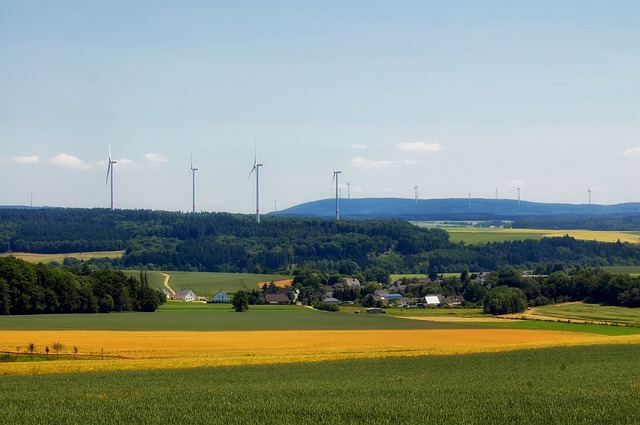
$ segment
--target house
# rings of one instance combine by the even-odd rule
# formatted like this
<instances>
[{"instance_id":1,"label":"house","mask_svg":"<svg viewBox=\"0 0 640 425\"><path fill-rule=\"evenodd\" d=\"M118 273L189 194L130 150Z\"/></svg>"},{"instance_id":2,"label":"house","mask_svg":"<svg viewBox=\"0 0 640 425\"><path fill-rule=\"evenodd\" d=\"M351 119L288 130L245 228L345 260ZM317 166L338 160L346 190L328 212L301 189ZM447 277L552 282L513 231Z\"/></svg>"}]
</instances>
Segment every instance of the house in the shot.
<instances>
[{"instance_id":1,"label":"house","mask_svg":"<svg viewBox=\"0 0 640 425\"><path fill-rule=\"evenodd\" d=\"M329 296L325 296L322 300L322 302L329 304L337 304L341 303L341 301L333 297Z\"/></svg>"},{"instance_id":2,"label":"house","mask_svg":"<svg viewBox=\"0 0 640 425\"><path fill-rule=\"evenodd\" d=\"M287 295L283 293L279 293L277 294L265 294L264 297L266 301L267 304L277 304L281 305L290 304L290 301Z\"/></svg>"},{"instance_id":3,"label":"house","mask_svg":"<svg viewBox=\"0 0 640 425\"><path fill-rule=\"evenodd\" d=\"M461 305L464 301L464 300L463 296L447 296L445 299L445 303L452 306L457 306Z\"/></svg>"},{"instance_id":4,"label":"house","mask_svg":"<svg viewBox=\"0 0 640 425\"><path fill-rule=\"evenodd\" d=\"M410 298L404 297L398 300L397 299L397 303L398 307L411 308L416 308L418 304L418 300L414 298Z\"/></svg>"},{"instance_id":5,"label":"house","mask_svg":"<svg viewBox=\"0 0 640 425\"><path fill-rule=\"evenodd\" d=\"M385 292L377 291L376 290L376 295L378 295L383 298L384 298L390 302L397 301L404 297L400 294L394 294Z\"/></svg>"},{"instance_id":6,"label":"house","mask_svg":"<svg viewBox=\"0 0 640 425\"><path fill-rule=\"evenodd\" d=\"M196 295L192 290L188 289L182 289L179 291L175 293L174 299L179 301L183 301L190 302L194 301L197 299Z\"/></svg>"},{"instance_id":7,"label":"house","mask_svg":"<svg viewBox=\"0 0 640 425\"><path fill-rule=\"evenodd\" d=\"M211 301L213 303L229 303L232 301L231 300L230 296L220 289L212 298Z\"/></svg>"},{"instance_id":8,"label":"house","mask_svg":"<svg viewBox=\"0 0 640 425\"><path fill-rule=\"evenodd\" d=\"M170 291L167 289L163 287L161 290L165 295L167 299L171 299L172 295Z\"/></svg>"},{"instance_id":9,"label":"house","mask_svg":"<svg viewBox=\"0 0 640 425\"><path fill-rule=\"evenodd\" d=\"M343 278L343 280L342 282L345 287L353 288L357 288L361 287L361 282L356 278Z\"/></svg>"},{"instance_id":10,"label":"house","mask_svg":"<svg viewBox=\"0 0 640 425\"><path fill-rule=\"evenodd\" d=\"M431 294L424 296L424 304L428 306L437 306L441 304L440 296L432 294Z\"/></svg>"}]
</instances>

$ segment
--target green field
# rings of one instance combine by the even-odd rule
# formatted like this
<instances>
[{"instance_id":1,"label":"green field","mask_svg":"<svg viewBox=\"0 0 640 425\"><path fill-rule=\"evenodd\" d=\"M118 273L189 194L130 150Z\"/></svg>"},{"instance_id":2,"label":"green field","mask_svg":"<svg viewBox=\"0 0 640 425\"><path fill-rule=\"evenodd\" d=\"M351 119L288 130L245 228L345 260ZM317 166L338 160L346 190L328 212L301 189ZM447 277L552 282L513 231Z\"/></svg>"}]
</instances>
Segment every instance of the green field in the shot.
<instances>
[{"instance_id":1,"label":"green field","mask_svg":"<svg viewBox=\"0 0 640 425\"><path fill-rule=\"evenodd\" d=\"M78 424L183 424L340 424L344 423L393 424L636 424L640 410L640 345L607 345L541 349L487 354L337 361L310 363L168 370L95 372L83 374L62 374L31 376L5 376L0 379L0 402L3 407L1 423Z\"/></svg>"},{"instance_id":2,"label":"green field","mask_svg":"<svg viewBox=\"0 0 640 425\"><path fill-rule=\"evenodd\" d=\"M607 266L605 267L601 267L604 271L615 274L628 274L633 277L637 277L640 276L640 266Z\"/></svg>"},{"instance_id":3,"label":"green field","mask_svg":"<svg viewBox=\"0 0 640 425\"><path fill-rule=\"evenodd\" d=\"M162 288L165 280L163 273L170 274L169 285L176 291L185 288L191 289L199 296L211 297L220 290L222 290L228 293L233 293L242 290L251 290L259 288L259 283L264 282L276 281L290 278L291 276L271 274L229 273L197 272L184 272L170 271L166 272L154 271L147 272L151 287ZM140 272L127 269L124 273L138 278Z\"/></svg>"},{"instance_id":4,"label":"green field","mask_svg":"<svg viewBox=\"0 0 640 425\"><path fill-rule=\"evenodd\" d=\"M169 302L153 313L120 313L69 315L64 314L46 315L4 316L0 322L0 330L72 330L181 331L233 331L256 330L380 330L384 329L401 330L426 329L467 329L475 325L430 322L399 319L382 315L375 315L321 312L298 306L250 306L249 310L243 313L236 313L230 305L175 302Z\"/></svg>"},{"instance_id":5,"label":"green field","mask_svg":"<svg viewBox=\"0 0 640 425\"><path fill-rule=\"evenodd\" d=\"M536 307L533 317L536 315L557 317L558 318L579 320L597 322L606 322L617 323L635 326L640 326L640 309L614 306L603 306L596 304L590 304L578 302L568 303Z\"/></svg>"}]
</instances>

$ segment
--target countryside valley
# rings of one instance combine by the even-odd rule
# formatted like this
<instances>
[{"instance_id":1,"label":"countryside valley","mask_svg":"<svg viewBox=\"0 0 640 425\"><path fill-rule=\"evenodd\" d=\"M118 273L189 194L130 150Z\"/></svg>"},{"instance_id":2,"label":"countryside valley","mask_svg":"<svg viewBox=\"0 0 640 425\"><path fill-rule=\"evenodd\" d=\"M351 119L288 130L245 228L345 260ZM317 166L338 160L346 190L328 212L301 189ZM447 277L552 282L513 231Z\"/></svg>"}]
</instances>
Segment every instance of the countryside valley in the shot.
<instances>
[{"instance_id":1,"label":"countryside valley","mask_svg":"<svg viewBox=\"0 0 640 425\"><path fill-rule=\"evenodd\" d=\"M357 423L514 423L633 423L640 409L640 373L635 366L640 350L640 245L633 230L624 226L584 234L569 230L547 237L548 230L499 228L463 222L450 229L435 223L410 223L399 219L337 220L306 217L265 216L260 224L241 214L88 209L2 209L0 215L0 371L5 420L50 423ZM188 400L181 411L164 408L178 400Z\"/></svg>"}]
</instances>

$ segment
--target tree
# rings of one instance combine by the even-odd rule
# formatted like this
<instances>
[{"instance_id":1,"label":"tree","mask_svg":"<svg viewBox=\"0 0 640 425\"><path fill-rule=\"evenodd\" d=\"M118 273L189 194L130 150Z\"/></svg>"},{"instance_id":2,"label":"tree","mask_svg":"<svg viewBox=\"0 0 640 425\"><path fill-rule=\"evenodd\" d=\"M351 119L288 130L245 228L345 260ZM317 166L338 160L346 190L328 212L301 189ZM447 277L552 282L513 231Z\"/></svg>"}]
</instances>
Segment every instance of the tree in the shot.
<instances>
[{"instance_id":1,"label":"tree","mask_svg":"<svg viewBox=\"0 0 640 425\"><path fill-rule=\"evenodd\" d=\"M247 310L248 310L248 296L247 292L243 291L240 291L236 292L233 299L232 304L235 309L236 312L243 312Z\"/></svg>"},{"instance_id":2,"label":"tree","mask_svg":"<svg viewBox=\"0 0 640 425\"><path fill-rule=\"evenodd\" d=\"M59 353L64 347L62 343L60 342L54 342L52 345L53 350L55 351L58 359L59 359Z\"/></svg>"},{"instance_id":3,"label":"tree","mask_svg":"<svg viewBox=\"0 0 640 425\"><path fill-rule=\"evenodd\" d=\"M490 289L484 299L484 312L494 315L517 313L525 311L527 309L528 305L526 297L524 293L521 289L504 286L500 286Z\"/></svg>"}]
</instances>

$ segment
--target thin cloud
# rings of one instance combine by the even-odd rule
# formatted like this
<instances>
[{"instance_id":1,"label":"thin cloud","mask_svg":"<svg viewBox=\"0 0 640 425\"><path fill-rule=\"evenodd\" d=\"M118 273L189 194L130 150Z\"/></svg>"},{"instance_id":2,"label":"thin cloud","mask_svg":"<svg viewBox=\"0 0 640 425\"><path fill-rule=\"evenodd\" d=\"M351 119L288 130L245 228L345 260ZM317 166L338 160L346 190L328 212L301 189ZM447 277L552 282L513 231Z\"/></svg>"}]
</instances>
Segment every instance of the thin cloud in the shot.
<instances>
[{"instance_id":1,"label":"thin cloud","mask_svg":"<svg viewBox=\"0 0 640 425\"><path fill-rule=\"evenodd\" d=\"M395 146L397 149L403 152L438 152L443 150L443 148L440 144L436 143L415 142L411 143L401 143Z\"/></svg>"},{"instance_id":2,"label":"thin cloud","mask_svg":"<svg viewBox=\"0 0 640 425\"><path fill-rule=\"evenodd\" d=\"M414 166L419 164L419 162L415 160L403 160L404 164L408 166Z\"/></svg>"},{"instance_id":3,"label":"thin cloud","mask_svg":"<svg viewBox=\"0 0 640 425\"><path fill-rule=\"evenodd\" d=\"M622 155L628 158L636 160L640 160L640 147L636 147L625 150Z\"/></svg>"},{"instance_id":4,"label":"thin cloud","mask_svg":"<svg viewBox=\"0 0 640 425\"><path fill-rule=\"evenodd\" d=\"M39 163L41 159L37 156L17 156L19 157L14 157L13 156L12 161L16 163L28 164L32 164Z\"/></svg>"},{"instance_id":5,"label":"thin cloud","mask_svg":"<svg viewBox=\"0 0 640 425\"><path fill-rule=\"evenodd\" d=\"M155 164L168 162L168 159L163 156L162 154L152 153L146 153L144 157L148 162L153 163L157 163Z\"/></svg>"},{"instance_id":6,"label":"thin cloud","mask_svg":"<svg viewBox=\"0 0 640 425\"><path fill-rule=\"evenodd\" d=\"M356 167L361 168L390 168L395 167L399 164L395 161L383 160L371 160L359 157L351 159L351 164Z\"/></svg>"},{"instance_id":7,"label":"thin cloud","mask_svg":"<svg viewBox=\"0 0 640 425\"><path fill-rule=\"evenodd\" d=\"M80 170L88 169L92 167L93 165L84 161L79 158L75 156L62 153L51 159L49 162L54 165L62 167Z\"/></svg>"},{"instance_id":8,"label":"thin cloud","mask_svg":"<svg viewBox=\"0 0 640 425\"><path fill-rule=\"evenodd\" d=\"M367 145L361 144L351 144L350 147L350 149L355 150L365 150L367 149Z\"/></svg>"}]
</instances>

